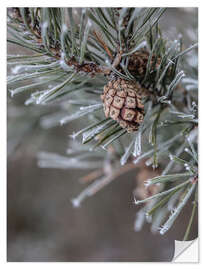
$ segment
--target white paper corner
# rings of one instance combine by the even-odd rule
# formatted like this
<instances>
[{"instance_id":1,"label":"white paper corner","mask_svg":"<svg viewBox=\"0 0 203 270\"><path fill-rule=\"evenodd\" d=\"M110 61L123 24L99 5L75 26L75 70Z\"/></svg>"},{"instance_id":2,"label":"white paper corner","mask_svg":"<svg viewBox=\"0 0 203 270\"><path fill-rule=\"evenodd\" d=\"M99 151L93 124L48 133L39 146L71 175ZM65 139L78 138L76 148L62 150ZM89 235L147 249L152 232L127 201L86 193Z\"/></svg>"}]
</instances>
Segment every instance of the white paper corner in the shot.
<instances>
[{"instance_id":1,"label":"white paper corner","mask_svg":"<svg viewBox=\"0 0 203 270\"><path fill-rule=\"evenodd\" d=\"M174 262L197 263L199 262L199 245L198 238L191 241L179 241L175 240L175 247L174 256L172 260L172 262Z\"/></svg>"}]
</instances>

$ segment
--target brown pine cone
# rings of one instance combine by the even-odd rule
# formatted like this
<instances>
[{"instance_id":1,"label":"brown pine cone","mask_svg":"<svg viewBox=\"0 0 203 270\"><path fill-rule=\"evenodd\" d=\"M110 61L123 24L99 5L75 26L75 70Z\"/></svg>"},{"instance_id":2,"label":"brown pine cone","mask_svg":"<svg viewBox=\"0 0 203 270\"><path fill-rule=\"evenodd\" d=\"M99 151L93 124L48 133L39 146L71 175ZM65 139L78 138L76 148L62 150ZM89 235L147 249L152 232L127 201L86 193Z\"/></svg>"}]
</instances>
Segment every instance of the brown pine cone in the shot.
<instances>
[{"instance_id":1,"label":"brown pine cone","mask_svg":"<svg viewBox=\"0 0 203 270\"><path fill-rule=\"evenodd\" d=\"M119 78L115 80L108 82L108 84L104 86L104 91L102 96L101 94L101 98L104 104L104 110L106 118L110 117L118 122L122 128L126 128L129 133L138 130L140 124L144 118L144 105L142 102L142 97L146 95L146 89L142 88L138 82L134 81L130 81L124 80Z\"/></svg>"},{"instance_id":2,"label":"brown pine cone","mask_svg":"<svg viewBox=\"0 0 203 270\"><path fill-rule=\"evenodd\" d=\"M149 52L146 50L144 49L136 51L134 54L132 54L129 59L128 69L131 74L136 77L137 76L141 78L145 76L148 60L149 56ZM159 66L161 61L161 58L157 58L157 60L155 59L155 55L153 55L151 59L151 66L152 68L155 63L155 65L156 70ZM156 61L156 65L155 62L155 60Z\"/></svg>"}]
</instances>

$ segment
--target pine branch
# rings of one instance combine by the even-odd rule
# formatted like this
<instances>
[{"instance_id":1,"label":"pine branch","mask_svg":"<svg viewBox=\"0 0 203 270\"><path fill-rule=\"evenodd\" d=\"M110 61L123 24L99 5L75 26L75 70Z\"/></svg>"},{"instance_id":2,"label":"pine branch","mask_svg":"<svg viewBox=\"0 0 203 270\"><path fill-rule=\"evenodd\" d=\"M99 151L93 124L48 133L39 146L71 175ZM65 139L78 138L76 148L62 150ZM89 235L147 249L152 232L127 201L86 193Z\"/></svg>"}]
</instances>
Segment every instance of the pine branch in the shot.
<instances>
[{"instance_id":1,"label":"pine branch","mask_svg":"<svg viewBox=\"0 0 203 270\"><path fill-rule=\"evenodd\" d=\"M8 55L8 63L12 68L12 75L8 76L8 88L12 96L22 93L31 92L25 103L46 106L54 104L57 108L54 114L43 116L40 122L42 127L47 128L60 124L65 124L83 117L80 130L73 134L73 146L65 157L52 153L40 153L39 158L39 166L44 167L67 169L66 168L99 169L99 174L92 174L97 177L88 176L93 182L77 197L72 202L77 207L83 199L94 194L108 184L119 175L121 170L125 172L133 168L146 158L146 165L154 168L161 167L162 173L146 182L146 188L159 187L154 194L144 199L136 201L137 205L143 203L144 207L139 213L140 220L136 228L143 224L145 212L149 213L147 219L152 221L152 230L164 223L159 233L164 233L170 229L189 198L195 191L197 184L198 157L197 150L197 137L198 115L197 99L198 77L197 67L191 67L187 59L189 51L194 57L197 53L197 43L183 50L182 38L173 41L169 41L163 37L159 23L161 17L165 13L166 8L88 8L76 9L76 15L71 8L10 8L8 12L8 41L31 51L33 55ZM136 117L140 114L142 119L132 134L115 119L104 117L103 106L107 106L104 93L106 88L118 91L120 84L114 87L112 83L120 81L139 85L139 92L135 91ZM184 238L188 238L196 207L196 203ZM169 215L170 206L178 204L174 211ZM122 107L118 115L122 118ZM131 120L126 120L125 124L131 124ZM98 157L98 161L92 160Z\"/></svg>"}]
</instances>

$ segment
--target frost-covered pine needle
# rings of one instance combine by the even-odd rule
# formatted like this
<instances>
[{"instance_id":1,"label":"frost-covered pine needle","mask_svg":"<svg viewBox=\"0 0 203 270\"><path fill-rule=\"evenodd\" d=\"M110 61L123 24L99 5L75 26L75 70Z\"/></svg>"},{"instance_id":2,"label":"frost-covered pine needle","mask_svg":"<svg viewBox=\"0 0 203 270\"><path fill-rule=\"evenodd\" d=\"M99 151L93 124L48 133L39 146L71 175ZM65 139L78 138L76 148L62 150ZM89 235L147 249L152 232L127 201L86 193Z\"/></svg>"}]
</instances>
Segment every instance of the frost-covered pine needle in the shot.
<instances>
[{"instance_id":1,"label":"frost-covered pine needle","mask_svg":"<svg viewBox=\"0 0 203 270\"><path fill-rule=\"evenodd\" d=\"M103 104L99 103L99 104L92 105L84 107L80 110L71 115L69 115L60 120L61 125L65 124L71 121L82 117L83 116L84 116L90 113L100 109L103 107Z\"/></svg>"},{"instance_id":2,"label":"frost-covered pine needle","mask_svg":"<svg viewBox=\"0 0 203 270\"><path fill-rule=\"evenodd\" d=\"M94 194L100 190L104 187L111 182L112 178L111 175L109 176L105 176L96 180L86 188L76 197L71 200L73 204L74 207L79 207L84 200L89 197L94 195Z\"/></svg>"},{"instance_id":3,"label":"frost-covered pine needle","mask_svg":"<svg viewBox=\"0 0 203 270\"><path fill-rule=\"evenodd\" d=\"M171 227L180 213L183 208L192 194L196 186L196 184L192 184L190 188L188 188L188 190L185 196L176 208L172 210L172 212L169 218L160 229L160 234L165 234Z\"/></svg>"}]
</instances>

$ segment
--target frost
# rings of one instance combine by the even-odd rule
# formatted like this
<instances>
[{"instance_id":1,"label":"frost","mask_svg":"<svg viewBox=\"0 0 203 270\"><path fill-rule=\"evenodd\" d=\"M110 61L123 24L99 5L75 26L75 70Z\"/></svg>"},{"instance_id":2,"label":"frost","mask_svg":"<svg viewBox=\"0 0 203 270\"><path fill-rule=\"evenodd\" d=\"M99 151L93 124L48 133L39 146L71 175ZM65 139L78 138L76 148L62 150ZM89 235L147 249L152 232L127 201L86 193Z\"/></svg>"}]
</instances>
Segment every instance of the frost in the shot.
<instances>
[{"instance_id":1,"label":"frost","mask_svg":"<svg viewBox=\"0 0 203 270\"><path fill-rule=\"evenodd\" d=\"M45 129L48 129L59 125L60 124L60 120L63 116L64 118L65 113L61 112L57 112L55 113L41 117L40 122L40 126Z\"/></svg>"},{"instance_id":2,"label":"frost","mask_svg":"<svg viewBox=\"0 0 203 270\"><path fill-rule=\"evenodd\" d=\"M162 235L166 233L171 227L178 216L185 205L192 194L194 190L196 185L194 183L188 190L186 195L185 196L178 205L177 207L172 209L171 214L168 219L160 230L160 234L162 234Z\"/></svg>"},{"instance_id":3,"label":"frost","mask_svg":"<svg viewBox=\"0 0 203 270\"><path fill-rule=\"evenodd\" d=\"M89 106L83 107L83 109L71 115L65 117L60 121L61 125L62 125L71 121L79 118L90 113L103 107L104 106L100 103L98 104L97 104Z\"/></svg>"},{"instance_id":4,"label":"frost","mask_svg":"<svg viewBox=\"0 0 203 270\"><path fill-rule=\"evenodd\" d=\"M68 29L66 25L67 24L63 24L62 26L62 30L63 32L67 32Z\"/></svg>"},{"instance_id":5,"label":"frost","mask_svg":"<svg viewBox=\"0 0 203 270\"><path fill-rule=\"evenodd\" d=\"M165 226L163 226L159 228L160 234L163 235L168 231L169 227Z\"/></svg>"},{"instance_id":6,"label":"frost","mask_svg":"<svg viewBox=\"0 0 203 270\"><path fill-rule=\"evenodd\" d=\"M150 223L152 222L152 216L150 215L146 212L145 214L146 220L149 224Z\"/></svg>"},{"instance_id":7,"label":"frost","mask_svg":"<svg viewBox=\"0 0 203 270\"><path fill-rule=\"evenodd\" d=\"M157 165L153 164L152 167L154 169L158 168L158 163Z\"/></svg>"},{"instance_id":8,"label":"frost","mask_svg":"<svg viewBox=\"0 0 203 270\"><path fill-rule=\"evenodd\" d=\"M110 119L108 120L104 123L100 124L97 126L83 133L82 143L83 141L83 143L88 139L92 138L99 133L105 128L110 127L110 125L111 125L113 121Z\"/></svg>"},{"instance_id":9,"label":"frost","mask_svg":"<svg viewBox=\"0 0 203 270\"><path fill-rule=\"evenodd\" d=\"M105 186L110 183L113 179L110 174L109 176L107 176L100 178L96 180L86 188L75 198L72 201L74 207L79 207L82 201L83 201L88 197L92 196L97 192L103 188Z\"/></svg>"},{"instance_id":10,"label":"frost","mask_svg":"<svg viewBox=\"0 0 203 270\"><path fill-rule=\"evenodd\" d=\"M91 20L88 20L87 25L89 28L93 25L92 24Z\"/></svg>"},{"instance_id":11,"label":"frost","mask_svg":"<svg viewBox=\"0 0 203 270\"><path fill-rule=\"evenodd\" d=\"M48 26L48 21L45 21L42 25L42 30L45 31L46 31L46 30Z\"/></svg>"},{"instance_id":12,"label":"frost","mask_svg":"<svg viewBox=\"0 0 203 270\"><path fill-rule=\"evenodd\" d=\"M151 180L146 180L148 181L144 181L144 186L147 187L151 185Z\"/></svg>"},{"instance_id":13,"label":"frost","mask_svg":"<svg viewBox=\"0 0 203 270\"><path fill-rule=\"evenodd\" d=\"M167 207L170 212L173 208L174 210L174 207L176 203L179 198L179 196L181 192L181 190L177 191L169 200L167 206Z\"/></svg>"},{"instance_id":14,"label":"frost","mask_svg":"<svg viewBox=\"0 0 203 270\"><path fill-rule=\"evenodd\" d=\"M150 166L153 162L153 158L149 158L149 159L145 161L145 165L148 166Z\"/></svg>"},{"instance_id":15,"label":"frost","mask_svg":"<svg viewBox=\"0 0 203 270\"><path fill-rule=\"evenodd\" d=\"M62 59L60 60L60 64L61 68L65 71L68 71L69 72L73 70L74 68L67 65L64 59Z\"/></svg>"},{"instance_id":16,"label":"frost","mask_svg":"<svg viewBox=\"0 0 203 270\"><path fill-rule=\"evenodd\" d=\"M144 224L145 218L145 213L144 209L141 209L141 210L137 212L136 217L134 224L134 228L135 232L137 232L141 230Z\"/></svg>"},{"instance_id":17,"label":"frost","mask_svg":"<svg viewBox=\"0 0 203 270\"><path fill-rule=\"evenodd\" d=\"M100 168L101 164L99 161L90 161L80 160L80 156L74 157L75 158L70 158L66 156L63 156L58 154L46 152L40 152L38 155L38 163L39 167L44 168L49 168L72 169L91 169Z\"/></svg>"},{"instance_id":18,"label":"frost","mask_svg":"<svg viewBox=\"0 0 203 270\"><path fill-rule=\"evenodd\" d=\"M11 69L12 74L18 74L22 68L24 66L20 65L17 65L19 66L15 66L15 67Z\"/></svg>"},{"instance_id":19,"label":"frost","mask_svg":"<svg viewBox=\"0 0 203 270\"><path fill-rule=\"evenodd\" d=\"M189 78L190 77L186 77L184 78L183 78L182 82L184 83L193 84L197 85L198 83L199 82L195 79Z\"/></svg>"},{"instance_id":20,"label":"frost","mask_svg":"<svg viewBox=\"0 0 203 270\"><path fill-rule=\"evenodd\" d=\"M105 59L105 63L108 65L110 65L110 63L109 59Z\"/></svg>"},{"instance_id":21,"label":"frost","mask_svg":"<svg viewBox=\"0 0 203 270\"><path fill-rule=\"evenodd\" d=\"M74 208L76 208L80 207L80 201L76 198L74 199L71 200L71 201Z\"/></svg>"},{"instance_id":22,"label":"frost","mask_svg":"<svg viewBox=\"0 0 203 270\"><path fill-rule=\"evenodd\" d=\"M138 202L134 196L134 204L138 204Z\"/></svg>"},{"instance_id":23,"label":"frost","mask_svg":"<svg viewBox=\"0 0 203 270\"><path fill-rule=\"evenodd\" d=\"M171 154L169 154L169 156L170 160L174 160L174 156Z\"/></svg>"},{"instance_id":24,"label":"frost","mask_svg":"<svg viewBox=\"0 0 203 270\"><path fill-rule=\"evenodd\" d=\"M121 165L124 165L127 161L132 152L132 149L134 144L134 140L132 140L132 141L128 147L127 147L123 156L122 156L120 161Z\"/></svg>"},{"instance_id":25,"label":"frost","mask_svg":"<svg viewBox=\"0 0 203 270\"><path fill-rule=\"evenodd\" d=\"M63 52L61 52L61 58L59 62L62 69L65 71L69 72L74 70L74 68L67 65L65 59L65 53Z\"/></svg>"},{"instance_id":26,"label":"frost","mask_svg":"<svg viewBox=\"0 0 203 270\"><path fill-rule=\"evenodd\" d=\"M78 135L77 133L74 133L69 136L74 140L75 140Z\"/></svg>"},{"instance_id":27,"label":"frost","mask_svg":"<svg viewBox=\"0 0 203 270\"><path fill-rule=\"evenodd\" d=\"M133 156L136 157L140 155L142 151L141 150L141 132L138 132L135 140L134 147Z\"/></svg>"}]
</instances>

